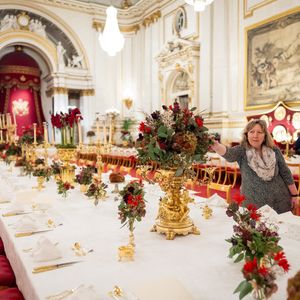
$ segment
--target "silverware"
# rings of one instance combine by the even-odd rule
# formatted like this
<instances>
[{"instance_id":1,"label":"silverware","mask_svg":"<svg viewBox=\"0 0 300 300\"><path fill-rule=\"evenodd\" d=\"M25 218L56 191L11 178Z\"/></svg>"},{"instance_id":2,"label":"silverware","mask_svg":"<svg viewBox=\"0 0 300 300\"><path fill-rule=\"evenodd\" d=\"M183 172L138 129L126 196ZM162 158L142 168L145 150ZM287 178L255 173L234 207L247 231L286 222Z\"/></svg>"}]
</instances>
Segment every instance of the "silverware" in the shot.
<instances>
[{"instance_id":1,"label":"silverware","mask_svg":"<svg viewBox=\"0 0 300 300\"><path fill-rule=\"evenodd\" d=\"M13 213L15 212L9 212L1 215L4 217L8 217L12 216L23 215L33 213L32 211L28 212L17 212Z\"/></svg>"},{"instance_id":2,"label":"silverware","mask_svg":"<svg viewBox=\"0 0 300 300\"><path fill-rule=\"evenodd\" d=\"M66 290L54 295L51 295L45 298L48 300L61 300L71 295L76 291L81 288L84 287L84 284L82 284L77 287L69 290Z\"/></svg>"},{"instance_id":3,"label":"silverware","mask_svg":"<svg viewBox=\"0 0 300 300\"><path fill-rule=\"evenodd\" d=\"M45 272L58 269L65 267L67 267L80 262L82 261L70 261L72 262L58 263L60 264L47 265L34 268L33 267L32 273L36 274L38 273Z\"/></svg>"},{"instance_id":4,"label":"silverware","mask_svg":"<svg viewBox=\"0 0 300 300\"><path fill-rule=\"evenodd\" d=\"M47 229L45 230L34 231L26 232L17 233L16 232L15 237L21 237L30 236L34 234L42 233L44 232L53 231L53 229Z\"/></svg>"}]
</instances>

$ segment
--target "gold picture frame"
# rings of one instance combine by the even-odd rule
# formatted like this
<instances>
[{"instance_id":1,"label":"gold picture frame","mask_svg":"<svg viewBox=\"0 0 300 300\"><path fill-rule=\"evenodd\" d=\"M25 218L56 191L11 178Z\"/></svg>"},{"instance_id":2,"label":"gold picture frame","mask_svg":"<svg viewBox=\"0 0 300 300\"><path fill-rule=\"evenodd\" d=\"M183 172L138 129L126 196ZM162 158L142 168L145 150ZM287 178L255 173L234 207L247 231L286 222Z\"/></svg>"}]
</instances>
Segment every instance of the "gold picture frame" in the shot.
<instances>
[{"instance_id":1,"label":"gold picture frame","mask_svg":"<svg viewBox=\"0 0 300 300\"><path fill-rule=\"evenodd\" d=\"M293 9L245 28L245 72L244 95L244 104L245 110L251 110L268 108L273 106L279 101L284 101L290 105L300 105L300 74L299 70L300 58L300 5Z\"/></svg>"}]
</instances>

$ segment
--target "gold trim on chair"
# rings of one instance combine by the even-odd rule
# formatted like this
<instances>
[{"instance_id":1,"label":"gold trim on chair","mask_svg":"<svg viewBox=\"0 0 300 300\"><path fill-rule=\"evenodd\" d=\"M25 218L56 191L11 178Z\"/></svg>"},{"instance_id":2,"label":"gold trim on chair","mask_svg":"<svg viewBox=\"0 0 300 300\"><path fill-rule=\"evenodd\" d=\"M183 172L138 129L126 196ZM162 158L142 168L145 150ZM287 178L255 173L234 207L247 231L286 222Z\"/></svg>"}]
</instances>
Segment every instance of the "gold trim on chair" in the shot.
<instances>
[{"instance_id":1,"label":"gold trim on chair","mask_svg":"<svg viewBox=\"0 0 300 300\"><path fill-rule=\"evenodd\" d=\"M211 190L214 190L224 192L226 193L226 200L229 204L231 201L231 195L230 195L232 187L231 185L220 184L212 182L207 185L207 197L210 197L211 195Z\"/></svg>"}]
</instances>

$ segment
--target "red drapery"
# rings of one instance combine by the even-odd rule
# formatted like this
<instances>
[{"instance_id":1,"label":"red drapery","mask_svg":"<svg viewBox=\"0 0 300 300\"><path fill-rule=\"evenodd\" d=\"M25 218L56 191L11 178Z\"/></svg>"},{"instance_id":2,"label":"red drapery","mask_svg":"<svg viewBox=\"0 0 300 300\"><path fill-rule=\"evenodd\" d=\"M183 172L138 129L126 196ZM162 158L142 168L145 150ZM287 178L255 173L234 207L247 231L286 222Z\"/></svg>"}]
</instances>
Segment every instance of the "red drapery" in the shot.
<instances>
[{"instance_id":1,"label":"red drapery","mask_svg":"<svg viewBox=\"0 0 300 300\"><path fill-rule=\"evenodd\" d=\"M41 108L40 85L40 71L36 62L27 54L21 51L15 51L4 56L0 62L0 113L15 113L17 125L17 134L21 136L23 128L32 125L32 123L37 123L40 127L45 119Z\"/></svg>"}]
</instances>

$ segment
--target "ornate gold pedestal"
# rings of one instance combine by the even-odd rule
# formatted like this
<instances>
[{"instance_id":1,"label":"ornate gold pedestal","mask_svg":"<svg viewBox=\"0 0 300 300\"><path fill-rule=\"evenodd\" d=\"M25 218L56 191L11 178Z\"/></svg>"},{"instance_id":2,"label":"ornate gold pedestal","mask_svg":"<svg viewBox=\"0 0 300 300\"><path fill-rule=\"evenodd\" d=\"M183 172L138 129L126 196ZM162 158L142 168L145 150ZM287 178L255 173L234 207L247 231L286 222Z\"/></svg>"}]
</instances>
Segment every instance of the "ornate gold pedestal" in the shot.
<instances>
[{"instance_id":1,"label":"ornate gold pedestal","mask_svg":"<svg viewBox=\"0 0 300 300\"><path fill-rule=\"evenodd\" d=\"M63 182L68 182L72 184L74 183L75 174L75 170L73 166L70 166L70 161L74 160L76 151L77 150L72 148L68 149L62 148L58 148L57 151L58 158L63 162L61 173L61 178Z\"/></svg>"},{"instance_id":2,"label":"ornate gold pedestal","mask_svg":"<svg viewBox=\"0 0 300 300\"><path fill-rule=\"evenodd\" d=\"M43 185L45 181L45 178L41 176L39 176L38 175L37 180L38 185L35 187L32 188L34 189L38 189L36 190L40 191L44 188L46 187Z\"/></svg>"},{"instance_id":3,"label":"ornate gold pedestal","mask_svg":"<svg viewBox=\"0 0 300 300\"><path fill-rule=\"evenodd\" d=\"M134 260L135 248L134 236L133 231L130 231L129 240L129 241L128 245L124 246L120 246L118 249L119 262L120 261L125 260L129 260L133 261Z\"/></svg>"},{"instance_id":4,"label":"ornate gold pedestal","mask_svg":"<svg viewBox=\"0 0 300 300\"><path fill-rule=\"evenodd\" d=\"M161 200L160 202L158 214L156 222L152 229L152 230L166 235L166 239L170 240L174 239L176 235L186 235L191 233L194 234L200 234L199 229L195 226L193 222L189 216L189 212L188 203L193 201L193 199L189 197L187 190L183 189L184 177L175 177L175 170L167 171L163 169L157 179L162 189L166 194Z\"/></svg>"}]
</instances>

